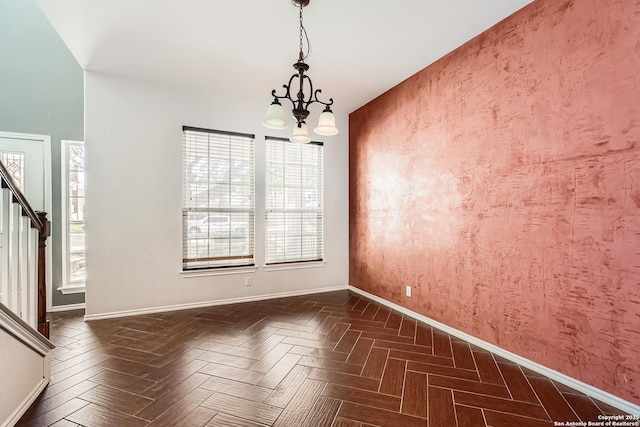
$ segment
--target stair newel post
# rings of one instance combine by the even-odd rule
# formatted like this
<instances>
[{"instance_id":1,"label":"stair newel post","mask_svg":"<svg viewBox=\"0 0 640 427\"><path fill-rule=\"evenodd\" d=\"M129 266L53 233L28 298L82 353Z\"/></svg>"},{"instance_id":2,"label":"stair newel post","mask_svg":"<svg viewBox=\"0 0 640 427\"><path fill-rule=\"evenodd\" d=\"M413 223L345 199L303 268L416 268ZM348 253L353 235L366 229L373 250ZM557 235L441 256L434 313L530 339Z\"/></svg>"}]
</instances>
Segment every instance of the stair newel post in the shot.
<instances>
[{"instance_id":1,"label":"stair newel post","mask_svg":"<svg viewBox=\"0 0 640 427\"><path fill-rule=\"evenodd\" d=\"M47 318L46 308L46 239L50 236L51 224L47 217L47 212L36 211L36 213L43 226L39 232L38 243L38 268L37 272L38 294L38 331L47 338L49 338L49 322Z\"/></svg>"}]
</instances>

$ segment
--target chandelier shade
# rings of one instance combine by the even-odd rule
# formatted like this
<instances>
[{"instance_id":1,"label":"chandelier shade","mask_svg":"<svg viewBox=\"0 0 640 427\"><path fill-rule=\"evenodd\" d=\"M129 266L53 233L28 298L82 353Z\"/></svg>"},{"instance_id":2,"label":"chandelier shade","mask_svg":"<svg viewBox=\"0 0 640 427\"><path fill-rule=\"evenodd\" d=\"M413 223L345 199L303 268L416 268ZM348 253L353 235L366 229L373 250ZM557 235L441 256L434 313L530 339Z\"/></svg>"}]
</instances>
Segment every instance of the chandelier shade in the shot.
<instances>
[{"instance_id":1,"label":"chandelier shade","mask_svg":"<svg viewBox=\"0 0 640 427\"><path fill-rule=\"evenodd\" d=\"M316 103L326 106L325 107L314 130L316 134L324 136L333 136L339 132L335 125L335 117L330 107L334 103L331 97L326 103L318 98L321 89L314 89L313 84L308 74L309 66L305 61L309 54L304 55L303 42L305 38L309 47L309 42L306 30L303 25L303 8L308 5L310 0L292 0L294 5L299 6L300 40L300 48L297 62L292 65L296 72L289 79L287 84L283 85L284 95L277 95L276 89L272 90L273 101L269 107L266 118L262 121L265 127L273 129L284 129L288 127L285 118L285 112L280 100L287 99L292 103L292 114L296 121L290 141L295 142L310 142L306 120L310 114L309 106Z\"/></svg>"},{"instance_id":2,"label":"chandelier shade","mask_svg":"<svg viewBox=\"0 0 640 427\"><path fill-rule=\"evenodd\" d=\"M263 122L264 126L271 129L284 129L288 127L288 125L285 119L285 112L283 106L276 100L268 107L267 115Z\"/></svg>"}]
</instances>

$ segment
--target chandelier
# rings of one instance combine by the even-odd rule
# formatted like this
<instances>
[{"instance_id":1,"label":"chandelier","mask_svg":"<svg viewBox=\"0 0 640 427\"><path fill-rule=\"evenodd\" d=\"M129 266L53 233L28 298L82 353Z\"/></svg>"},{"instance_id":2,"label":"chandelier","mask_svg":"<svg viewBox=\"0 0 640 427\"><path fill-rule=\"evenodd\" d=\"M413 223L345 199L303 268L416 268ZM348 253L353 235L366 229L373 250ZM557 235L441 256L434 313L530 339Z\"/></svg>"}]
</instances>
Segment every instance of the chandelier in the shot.
<instances>
[{"instance_id":1,"label":"chandelier","mask_svg":"<svg viewBox=\"0 0 640 427\"><path fill-rule=\"evenodd\" d=\"M334 101L331 97L327 103L318 99L318 94L321 93L321 89L314 90L311 78L306 74L310 68L305 62L310 52L308 36L303 25L303 8L309 4L310 0L292 0L293 4L299 7L300 40L298 60L292 67L297 71L289 79L288 84L282 86L285 90L284 95L276 95L276 89L272 90L273 101L268 109L267 116L262 123L265 127L273 129L284 129L288 127L285 117L285 112L280 100L287 99L292 103L292 114L296 121L296 125L293 130L292 135L289 139L293 142L307 143L311 140L309 136L306 120L310 113L308 108L311 104L316 103L324 105L325 107L319 118L318 126L313 129L315 133L324 136L332 136L337 134L338 130L335 126L335 118L330 107ZM306 39L308 49L305 56L303 50L303 39ZM297 92L292 98L292 93L296 90L292 85L297 85ZM309 90L305 95L305 89Z\"/></svg>"}]
</instances>

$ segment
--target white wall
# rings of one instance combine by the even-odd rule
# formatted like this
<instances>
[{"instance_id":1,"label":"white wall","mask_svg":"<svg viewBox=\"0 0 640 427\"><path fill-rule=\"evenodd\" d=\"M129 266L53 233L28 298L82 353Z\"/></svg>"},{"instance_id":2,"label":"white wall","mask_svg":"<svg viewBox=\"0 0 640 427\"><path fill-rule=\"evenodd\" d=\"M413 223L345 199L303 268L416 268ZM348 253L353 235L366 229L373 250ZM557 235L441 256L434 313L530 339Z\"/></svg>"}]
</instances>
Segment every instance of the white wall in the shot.
<instances>
[{"instance_id":1,"label":"white wall","mask_svg":"<svg viewBox=\"0 0 640 427\"><path fill-rule=\"evenodd\" d=\"M264 137L267 130L260 124L270 101L270 87L253 99L236 99L226 95L191 91L87 71L85 75L85 134L87 183L86 216L87 272L86 312L89 317L125 311L178 305L342 286L348 283L348 115L336 112L337 126L342 130L338 136L325 138L325 263L323 267L280 271L264 271ZM181 273L181 150L183 125L256 134L256 263L258 267L256 273L185 278ZM252 276L253 285L247 288L243 282L246 276ZM286 132L268 132L274 136L286 136ZM316 120L321 108L311 114Z\"/></svg>"}]
</instances>

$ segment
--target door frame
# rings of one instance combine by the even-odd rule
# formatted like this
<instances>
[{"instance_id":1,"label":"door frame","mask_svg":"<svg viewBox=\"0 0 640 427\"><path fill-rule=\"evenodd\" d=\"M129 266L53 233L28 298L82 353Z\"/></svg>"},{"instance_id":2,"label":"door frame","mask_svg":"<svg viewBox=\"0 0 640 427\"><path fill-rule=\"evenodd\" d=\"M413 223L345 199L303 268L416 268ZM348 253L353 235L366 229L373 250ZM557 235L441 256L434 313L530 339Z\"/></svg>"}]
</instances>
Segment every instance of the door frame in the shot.
<instances>
[{"instance_id":1,"label":"door frame","mask_svg":"<svg viewBox=\"0 0 640 427\"><path fill-rule=\"evenodd\" d=\"M44 198L44 208L48 215L48 219L52 221L52 184L51 161L51 139L50 135L31 134L10 132L0 131L0 138L21 140L29 142L41 143L43 151L44 184L43 200ZM52 295L53 291L52 276L52 237L50 237L46 249L46 282L48 285L46 288L46 311L50 312L52 308Z\"/></svg>"}]
</instances>

